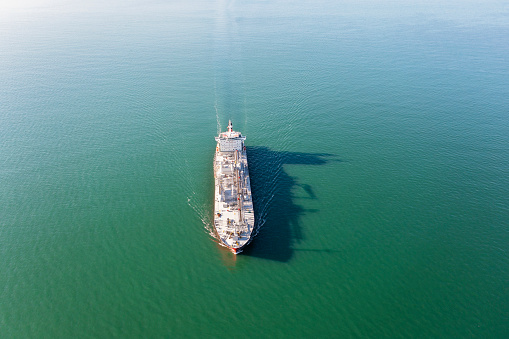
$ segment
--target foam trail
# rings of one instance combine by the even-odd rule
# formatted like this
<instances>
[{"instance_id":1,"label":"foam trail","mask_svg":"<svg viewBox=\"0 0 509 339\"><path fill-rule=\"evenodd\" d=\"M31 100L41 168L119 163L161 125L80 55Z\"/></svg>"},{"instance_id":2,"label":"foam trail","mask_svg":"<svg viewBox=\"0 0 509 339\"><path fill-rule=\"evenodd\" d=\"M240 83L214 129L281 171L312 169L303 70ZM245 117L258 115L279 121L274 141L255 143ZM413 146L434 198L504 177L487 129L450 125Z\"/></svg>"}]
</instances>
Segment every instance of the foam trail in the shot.
<instances>
[{"instance_id":1,"label":"foam trail","mask_svg":"<svg viewBox=\"0 0 509 339\"><path fill-rule=\"evenodd\" d=\"M212 226L212 221L211 221L207 211L208 211L207 207L203 205L203 206L195 202L192 196L188 196L188 204L193 210L204 226L204 228L208 234L214 238L216 238L216 236L214 230ZM193 192L194 196L195 192Z\"/></svg>"},{"instance_id":2,"label":"foam trail","mask_svg":"<svg viewBox=\"0 0 509 339\"><path fill-rule=\"evenodd\" d=\"M217 91L216 80L214 77L214 91L215 101L214 105L216 117L217 127L217 134L218 136L221 131L221 128L219 116L218 110L217 95Z\"/></svg>"}]
</instances>

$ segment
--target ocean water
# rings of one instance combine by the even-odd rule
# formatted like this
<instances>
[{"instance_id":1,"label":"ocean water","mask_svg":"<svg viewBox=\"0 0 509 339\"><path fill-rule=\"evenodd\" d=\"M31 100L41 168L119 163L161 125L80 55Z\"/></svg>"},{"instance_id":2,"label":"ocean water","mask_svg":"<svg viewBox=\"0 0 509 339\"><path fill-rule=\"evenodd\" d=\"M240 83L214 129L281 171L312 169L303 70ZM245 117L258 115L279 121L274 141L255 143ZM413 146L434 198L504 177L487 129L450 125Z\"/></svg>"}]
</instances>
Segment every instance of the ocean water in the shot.
<instances>
[{"instance_id":1,"label":"ocean water","mask_svg":"<svg viewBox=\"0 0 509 339\"><path fill-rule=\"evenodd\" d=\"M0 338L382 338L505 338L509 337L509 8L504 1L477 2L335 1L128 1L74 3L66 1L0 2ZM229 118L247 139L258 232L251 245L237 257L216 244L211 232L213 189L212 161L218 129L225 129Z\"/></svg>"}]
</instances>

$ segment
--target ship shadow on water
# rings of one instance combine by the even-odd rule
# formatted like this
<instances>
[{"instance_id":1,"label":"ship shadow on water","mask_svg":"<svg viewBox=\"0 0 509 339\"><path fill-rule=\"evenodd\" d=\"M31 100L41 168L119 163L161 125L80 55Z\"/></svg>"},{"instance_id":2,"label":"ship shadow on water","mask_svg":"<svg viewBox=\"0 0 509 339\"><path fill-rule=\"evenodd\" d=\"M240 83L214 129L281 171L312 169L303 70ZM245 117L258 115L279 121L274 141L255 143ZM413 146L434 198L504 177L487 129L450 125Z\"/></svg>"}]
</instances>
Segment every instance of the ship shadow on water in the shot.
<instances>
[{"instance_id":1,"label":"ship shadow on water","mask_svg":"<svg viewBox=\"0 0 509 339\"><path fill-rule=\"evenodd\" d=\"M310 153L279 151L273 151L267 147L255 146L247 149L256 222L257 234L249 245L245 248L243 255L284 262L289 261L293 255L292 246L303 239L302 227L300 221L302 214L316 211L303 208L295 203L295 198L292 193L296 186L300 187L306 191L309 199L317 199L311 186L304 183L300 183L285 171L284 165L300 165L313 166L326 164L333 155L324 153Z\"/></svg>"}]
</instances>

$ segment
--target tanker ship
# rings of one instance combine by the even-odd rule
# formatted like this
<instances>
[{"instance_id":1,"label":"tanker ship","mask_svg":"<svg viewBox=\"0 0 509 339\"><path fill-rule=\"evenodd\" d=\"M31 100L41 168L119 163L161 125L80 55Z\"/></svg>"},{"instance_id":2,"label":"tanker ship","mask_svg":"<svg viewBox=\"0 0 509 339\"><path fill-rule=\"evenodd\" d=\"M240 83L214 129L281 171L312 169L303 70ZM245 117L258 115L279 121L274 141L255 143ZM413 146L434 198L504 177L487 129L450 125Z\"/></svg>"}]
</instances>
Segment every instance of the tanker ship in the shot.
<instances>
[{"instance_id":1,"label":"tanker ship","mask_svg":"<svg viewBox=\"0 0 509 339\"><path fill-rule=\"evenodd\" d=\"M251 240L255 221L246 150L244 143L246 137L239 132L233 130L232 124L230 119L226 132L221 132L215 139L217 143L214 161L215 193L214 210L214 227L221 245L225 246L235 254L241 253L243 249Z\"/></svg>"}]
</instances>

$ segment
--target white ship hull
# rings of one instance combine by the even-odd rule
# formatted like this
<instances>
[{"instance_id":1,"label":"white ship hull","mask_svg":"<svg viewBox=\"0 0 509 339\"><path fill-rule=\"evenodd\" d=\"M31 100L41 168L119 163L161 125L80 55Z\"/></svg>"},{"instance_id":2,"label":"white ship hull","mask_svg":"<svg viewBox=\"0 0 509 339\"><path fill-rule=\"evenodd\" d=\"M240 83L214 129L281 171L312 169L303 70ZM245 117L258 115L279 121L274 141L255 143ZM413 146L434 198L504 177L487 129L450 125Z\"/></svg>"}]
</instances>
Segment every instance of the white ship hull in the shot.
<instances>
[{"instance_id":1,"label":"white ship hull","mask_svg":"<svg viewBox=\"0 0 509 339\"><path fill-rule=\"evenodd\" d=\"M214 161L215 192L214 211L214 227L220 242L220 244L230 249L233 253L238 254L251 240L253 234L254 224L254 214L247 157L244 143L245 137L238 132L232 130L231 120L227 132L220 133L216 139L217 143Z\"/></svg>"}]
</instances>

